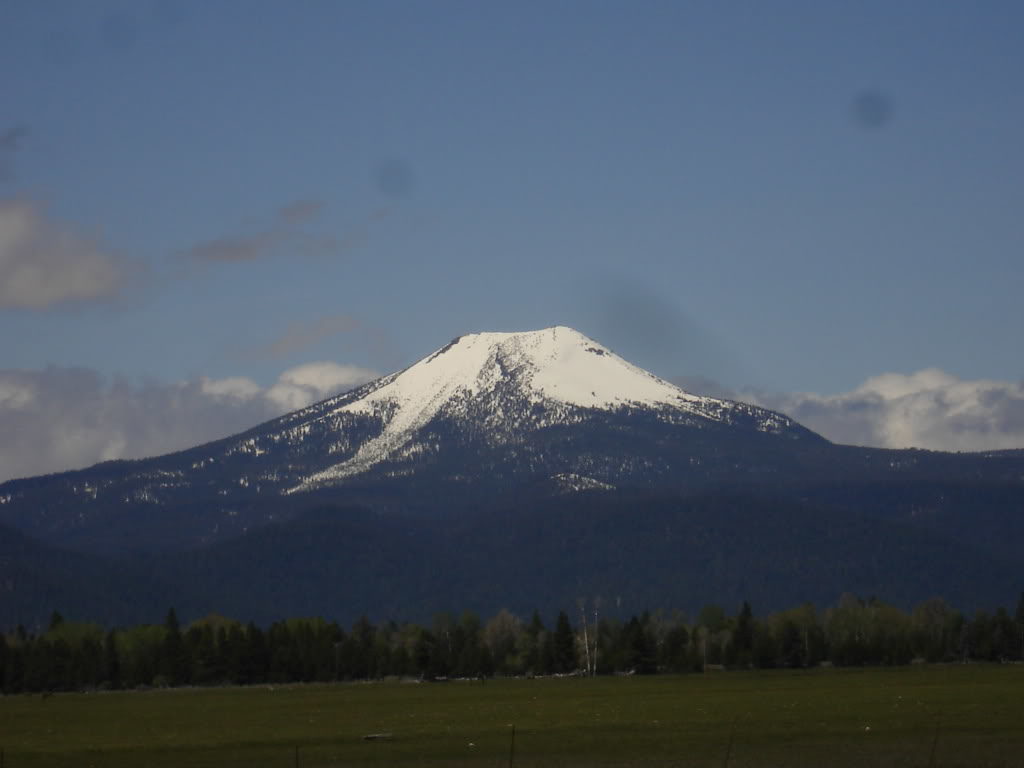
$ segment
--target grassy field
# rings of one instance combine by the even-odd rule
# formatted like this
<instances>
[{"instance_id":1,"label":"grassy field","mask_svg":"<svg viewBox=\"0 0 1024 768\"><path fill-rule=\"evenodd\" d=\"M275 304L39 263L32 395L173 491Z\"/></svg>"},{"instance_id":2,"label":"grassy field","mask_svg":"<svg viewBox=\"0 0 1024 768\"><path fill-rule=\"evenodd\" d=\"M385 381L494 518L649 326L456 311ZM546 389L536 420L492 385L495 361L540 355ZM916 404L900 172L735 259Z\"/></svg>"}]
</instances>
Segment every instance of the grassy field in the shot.
<instances>
[{"instance_id":1,"label":"grassy field","mask_svg":"<svg viewBox=\"0 0 1024 768\"><path fill-rule=\"evenodd\" d=\"M4 768L31 766L176 766L226 766L433 765L508 766L514 724L514 766L614 765L775 766L1024 766L1024 666L982 666L978 665L800 672L733 672L679 677L509 680L436 684L388 683L292 686L0 697L0 741ZM364 734L391 733L391 740L365 741Z\"/></svg>"}]
</instances>

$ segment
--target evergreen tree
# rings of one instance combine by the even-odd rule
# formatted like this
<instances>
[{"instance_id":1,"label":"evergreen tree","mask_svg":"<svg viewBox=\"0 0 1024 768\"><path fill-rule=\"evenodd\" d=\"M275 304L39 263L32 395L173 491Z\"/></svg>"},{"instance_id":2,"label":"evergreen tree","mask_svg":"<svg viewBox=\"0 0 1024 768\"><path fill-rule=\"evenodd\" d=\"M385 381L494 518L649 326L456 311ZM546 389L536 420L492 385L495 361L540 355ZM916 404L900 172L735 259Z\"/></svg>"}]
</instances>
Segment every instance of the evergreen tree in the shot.
<instances>
[{"instance_id":1,"label":"evergreen tree","mask_svg":"<svg viewBox=\"0 0 1024 768\"><path fill-rule=\"evenodd\" d=\"M435 641L431 633L421 627L417 633L412 653L412 663L414 672L422 677L429 677L431 673L431 659L433 658Z\"/></svg>"},{"instance_id":2,"label":"evergreen tree","mask_svg":"<svg viewBox=\"0 0 1024 768\"><path fill-rule=\"evenodd\" d=\"M90 689L98 687L105 680L104 671L104 652L101 635L88 634L82 638L73 654L73 663L75 679L75 687L79 689Z\"/></svg>"},{"instance_id":3,"label":"evergreen tree","mask_svg":"<svg viewBox=\"0 0 1024 768\"><path fill-rule=\"evenodd\" d=\"M753 629L752 656L754 665L760 669L769 669L776 667L779 654L779 648L776 642L774 634L767 622L755 621Z\"/></svg>"},{"instance_id":4,"label":"evergreen tree","mask_svg":"<svg viewBox=\"0 0 1024 768\"><path fill-rule=\"evenodd\" d=\"M286 622L278 621L271 625L267 634L268 650L270 658L269 680L276 683L283 683L298 679L295 672L297 665L297 659L290 630ZM334 679L342 679L340 672L340 643L334 654Z\"/></svg>"},{"instance_id":5,"label":"evergreen tree","mask_svg":"<svg viewBox=\"0 0 1024 768\"><path fill-rule=\"evenodd\" d=\"M316 639L317 656L316 673L316 679L320 681L326 681L338 678L338 667L340 644L344 636L344 632L336 622L320 624Z\"/></svg>"},{"instance_id":6,"label":"evergreen tree","mask_svg":"<svg viewBox=\"0 0 1024 768\"><path fill-rule=\"evenodd\" d=\"M6 683L9 664L9 657L13 655L10 651L4 634L0 631L0 692L7 692Z\"/></svg>"},{"instance_id":7,"label":"evergreen tree","mask_svg":"<svg viewBox=\"0 0 1024 768\"><path fill-rule=\"evenodd\" d=\"M575 636L567 615L564 610L559 612L553 638L553 661L554 671L558 673L568 673L576 670L578 665Z\"/></svg>"},{"instance_id":8,"label":"evergreen tree","mask_svg":"<svg viewBox=\"0 0 1024 768\"><path fill-rule=\"evenodd\" d=\"M621 643L623 651L623 661L626 671L641 672L645 648L643 629L638 619L634 614L625 625L621 639Z\"/></svg>"},{"instance_id":9,"label":"evergreen tree","mask_svg":"<svg viewBox=\"0 0 1024 768\"><path fill-rule=\"evenodd\" d=\"M222 626L218 633L224 633L222 642L217 643L223 650L223 656L225 663L225 679L235 684L240 684L244 683L245 665L245 637L240 625L233 623L226 632Z\"/></svg>"},{"instance_id":10,"label":"evergreen tree","mask_svg":"<svg viewBox=\"0 0 1024 768\"><path fill-rule=\"evenodd\" d=\"M484 664L480 623L480 619L474 612L466 611L461 618L457 630L458 641L453 649L456 676L467 677L474 677L482 674L482 668Z\"/></svg>"},{"instance_id":11,"label":"evergreen tree","mask_svg":"<svg viewBox=\"0 0 1024 768\"><path fill-rule=\"evenodd\" d=\"M780 666L791 668L802 667L804 655L804 642L799 627L790 617L786 616L782 620L779 626L777 642L778 662Z\"/></svg>"},{"instance_id":12,"label":"evergreen tree","mask_svg":"<svg viewBox=\"0 0 1024 768\"><path fill-rule=\"evenodd\" d=\"M188 682L186 678L186 671L187 667L182 636L176 612L173 607L168 611L164 624L165 634L160 656L159 673L164 676L168 685L175 686Z\"/></svg>"},{"instance_id":13,"label":"evergreen tree","mask_svg":"<svg viewBox=\"0 0 1024 768\"><path fill-rule=\"evenodd\" d=\"M687 671L689 664L688 648L690 639L688 630L682 622L678 621L675 625L670 628L666 634L660 648L659 660L662 667L671 672L680 673Z\"/></svg>"},{"instance_id":14,"label":"evergreen tree","mask_svg":"<svg viewBox=\"0 0 1024 768\"><path fill-rule=\"evenodd\" d=\"M729 660L731 664L742 667L748 667L752 663L753 655L754 625L751 606L748 601L744 601L736 620L736 625L733 635Z\"/></svg>"},{"instance_id":15,"label":"evergreen tree","mask_svg":"<svg viewBox=\"0 0 1024 768\"><path fill-rule=\"evenodd\" d=\"M5 693L17 693L24 690L25 660L24 648L22 644L8 646L5 676L0 685Z\"/></svg>"},{"instance_id":16,"label":"evergreen tree","mask_svg":"<svg viewBox=\"0 0 1024 768\"><path fill-rule=\"evenodd\" d=\"M536 640L541 632L546 630L538 610L534 609L531 619L526 629L527 635Z\"/></svg>"},{"instance_id":17,"label":"evergreen tree","mask_svg":"<svg viewBox=\"0 0 1024 768\"><path fill-rule=\"evenodd\" d=\"M1024 661L1024 591L1022 591L1017 604L1014 618L1017 640L1019 641L1018 650L1020 660Z\"/></svg>"},{"instance_id":18,"label":"evergreen tree","mask_svg":"<svg viewBox=\"0 0 1024 768\"><path fill-rule=\"evenodd\" d=\"M122 683L121 678L121 668L118 652L115 632L112 630L107 633L103 647L103 681L112 689L119 689Z\"/></svg>"},{"instance_id":19,"label":"evergreen tree","mask_svg":"<svg viewBox=\"0 0 1024 768\"><path fill-rule=\"evenodd\" d=\"M349 661L353 666L350 674L357 679L369 679L377 676L375 653L375 647L376 629L364 614L353 626L350 635L354 644L354 658Z\"/></svg>"},{"instance_id":20,"label":"evergreen tree","mask_svg":"<svg viewBox=\"0 0 1024 768\"><path fill-rule=\"evenodd\" d=\"M996 660L996 651L994 643L994 617L985 610L977 610L973 619L969 622L967 632L967 654L969 658L980 660Z\"/></svg>"},{"instance_id":21,"label":"evergreen tree","mask_svg":"<svg viewBox=\"0 0 1024 768\"><path fill-rule=\"evenodd\" d=\"M993 620L992 633L993 659L1003 661L1014 657L1016 650L1016 630L1014 622L1004 608L999 607Z\"/></svg>"},{"instance_id":22,"label":"evergreen tree","mask_svg":"<svg viewBox=\"0 0 1024 768\"><path fill-rule=\"evenodd\" d=\"M246 627L244 643L242 654L242 667L241 676L244 684L256 684L265 682L269 665L269 661L264 633L251 621Z\"/></svg>"},{"instance_id":23,"label":"evergreen tree","mask_svg":"<svg viewBox=\"0 0 1024 768\"><path fill-rule=\"evenodd\" d=\"M545 673L543 654L543 638L546 633L539 612L535 609L529 622L524 631L525 644L523 664L527 673Z\"/></svg>"},{"instance_id":24,"label":"evergreen tree","mask_svg":"<svg viewBox=\"0 0 1024 768\"><path fill-rule=\"evenodd\" d=\"M434 679L447 677L453 673L453 648L456 628L454 619L450 613L442 612L434 616L432 633L434 640L431 650L431 655L429 667L429 676Z\"/></svg>"},{"instance_id":25,"label":"evergreen tree","mask_svg":"<svg viewBox=\"0 0 1024 768\"><path fill-rule=\"evenodd\" d=\"M555 673L559 671L556 664L556 658L554 638L554 633L546 631L540 634L539 640L540 644L538 659L538 669L540 673L546 675Z\"/></svg>"},{"instance_id":26,"label":"evergreen tree","mask_svg":"<svg viewBox=\"0 0 1024 768\"><path fill-rule=\"evenodd\" d=\"M64 691L72 689L74 678L73 652L69 643L62 637L58 637L51 642L41 639L37 644L40 655L36 658L41 667L40 676L45 682L44 689L50 691Z\"/></svg>"},{"instance_id":27,"label":"evergreen tree","mask_svg":"<svg viewBox=\"0 0 1024 768\"><path fill-rule=\"evenodd\" d=\"M748 601L744 601L737 618L736 628L734 634L734 641L741 650L750 650L752 646L753 634L753 618L751 605Z\"/></svg>"},{"instance_id":28,"label":"evergreen tree","mask_svg":"<svg viewBox=\"0 0 1024 768\"><path fill-rule=\"evenodd\" d=\"M391 655L390 674L396 675L402 677L406 676L413 672L413 662L409 652L405 645L399 644L394 650Z\"/></svg>"}]
</instances>

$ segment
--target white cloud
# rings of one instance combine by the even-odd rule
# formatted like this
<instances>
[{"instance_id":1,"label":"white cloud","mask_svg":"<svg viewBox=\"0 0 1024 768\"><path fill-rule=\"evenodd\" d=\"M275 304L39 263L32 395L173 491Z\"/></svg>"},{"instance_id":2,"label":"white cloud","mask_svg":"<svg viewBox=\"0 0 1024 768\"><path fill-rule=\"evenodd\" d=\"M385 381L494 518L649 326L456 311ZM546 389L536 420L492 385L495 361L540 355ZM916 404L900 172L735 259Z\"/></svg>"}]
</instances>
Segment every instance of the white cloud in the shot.
<instances>
[{"instance_id":1,"label":"white cloud","mask_svg":"<svg viewBox=\"0 0 1024 768\"><path fill-rule=\"evenodd\" d=\"M783 412L835 442L895 448L915 447L935 450L971 451L1024 448L1024 383L993 380L964 380L935 368L909 374L887 373L869 379L852 391L834 395L807 393L766 394L741 393L740 398Z\"/></svg>"},{"instance_id":2,"label":"white cloud","mask_svg":"<svg viewBox=\"0 0 1024 768\"><path fill-rule=\"evenodd\" d=\"M0 409L18 410L22 410L28 407L34 402L35 398L33 389L17 381L5 381L0 377Z\"/></svg>"},{"instance_id":3,"label":"white cloud","mask_svg":"<svg viewBox=\"0 0 1024 768\"><path fill-rule=\"evenodd\" d=\"M0 200L0 309L45 309L61 303L103 300L117 296L124 281L123 271L117 259L102 248L98 242L48 217L43 209L28 200Z\"/></svg>"},{"instance_id":4,"label":"white cloud","mask_svg":"<svg viewBox=\"0 0 1024 768\"><path fill-rule=\"evenodd\" d=\"M265 388L247 377L205 378L176 383L132 382L118 377L110 381L93 370L51 367L40 371L0 370L0 480L79 468L105 460L160 455L227 436L338 393L376 377L375 371L355 366L320 361L285 370L273 385Z\"/></svg>"},{"instance_id":5,"label":"white cloud","mask_svg":"<svg viewBox=\"0 0 1024 768\"><path fill-rule=\"evenodd\" d=\"M200 389L203 394L216 398L246 400L253 398L262 393L262 388L254 381L246 377L230 377L222 379L210 379L203 376L200 380Z\"/></svg>"},{"instance_id":6,"label":"white cloud","mask_svg":"<svg viewBox=\"0 0 1024 768\"><path fill-rule=\"evenodd\" d=\"M298 409L338 392L346 390L375 378L378 374L368 369L350 365L342 365L331 362L314 362L290 369L281 374L277 383L266 392L266 397L280 407L285 412Z\"/></svg>"}]
</instances>

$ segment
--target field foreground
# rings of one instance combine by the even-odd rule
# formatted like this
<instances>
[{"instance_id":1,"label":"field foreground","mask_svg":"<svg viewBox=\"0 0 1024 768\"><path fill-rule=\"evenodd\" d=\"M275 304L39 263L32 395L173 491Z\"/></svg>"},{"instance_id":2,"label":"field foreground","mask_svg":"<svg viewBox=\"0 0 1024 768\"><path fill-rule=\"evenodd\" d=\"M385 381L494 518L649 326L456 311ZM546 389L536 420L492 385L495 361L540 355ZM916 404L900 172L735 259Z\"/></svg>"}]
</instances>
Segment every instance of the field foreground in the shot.
<instances>
[{"instance_id":1,"label":"field foreground","mask_svg":"<svg viewBox=\"0 0 1024 768\"><path fill-rule=\"evenodd\" d=\"M1024 766L1024 666L978 665L800 672L733 672L678 677L508 680L427 684L388 683L175 690L0 697L0 745L3 767L225 766L440 765L486 766L643 765L719 766ZM368 734L389 734L390 738L367 741Z\"/></svg>"}]
</instances>

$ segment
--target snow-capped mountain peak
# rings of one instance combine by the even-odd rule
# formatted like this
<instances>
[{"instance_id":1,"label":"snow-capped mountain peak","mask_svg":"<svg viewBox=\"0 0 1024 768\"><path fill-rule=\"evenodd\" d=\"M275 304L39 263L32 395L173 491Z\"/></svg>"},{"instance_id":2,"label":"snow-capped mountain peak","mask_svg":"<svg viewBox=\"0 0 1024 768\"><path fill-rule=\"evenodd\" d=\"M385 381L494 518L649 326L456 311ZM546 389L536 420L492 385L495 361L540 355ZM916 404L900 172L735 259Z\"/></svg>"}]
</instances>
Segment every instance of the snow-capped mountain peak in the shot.
<instances>
[{"instance_id":1,"label":"snow-capped mountain peak","mask_svg":"<svg viewBox=\"0 0 1024 768\"><path fill-rule=\"evenodd\" d=\"M526 412L532 405L555 415L574 409L612 411L628 408L668 409L718 421L737 404L693 395L629 363L605 347L571 328L557 326L536 331L512 333L476 333L459 337L403 371L373 382L357 399L344 398L328 415L357 414L381 419L384 428L378 435L362 444L351 457L304 480L291 491L306 490L356 474L409 448L418 430L441 414L455 418L472 410L486 413L486 423L496 434L527 426ZM531 426L542 426L550 422L531 414Z\"/></svg>"},{"instance_id":2,"label":"snow-capped mountain peak","mask_svg":"<svg viewBox=\"0 0 1024 768\"><path fill-rule=\"evenodd\" d=\"M631 403L641 405L677 404L705 400L684 391L627 362L603 346L571 328L558 326L537 331L516 333L479 333L462 336L388 380L368 396L344 409L354 412L373 410L378 403L391 402L400 406L400 412L406 416L439 406L457 394L476 395L489 390L506 377L515 377L523 389L536 401L549 400L582 407L608 409Z\"/></svg>"}]
</instances>

